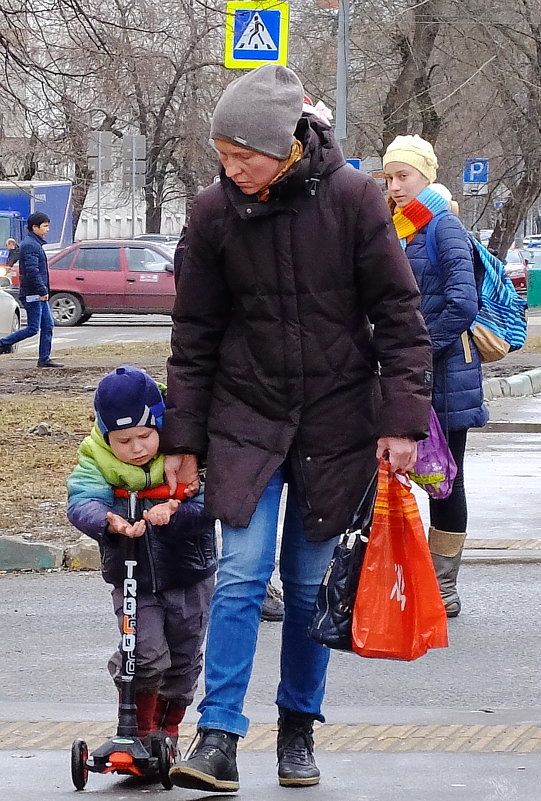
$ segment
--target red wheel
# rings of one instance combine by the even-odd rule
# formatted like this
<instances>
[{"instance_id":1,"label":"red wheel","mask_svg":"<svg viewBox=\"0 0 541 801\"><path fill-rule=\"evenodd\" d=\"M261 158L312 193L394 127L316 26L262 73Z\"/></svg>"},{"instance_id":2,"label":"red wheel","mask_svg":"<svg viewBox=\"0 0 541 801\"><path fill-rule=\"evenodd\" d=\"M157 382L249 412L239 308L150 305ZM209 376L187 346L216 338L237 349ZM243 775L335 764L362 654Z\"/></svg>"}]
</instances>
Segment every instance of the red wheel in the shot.
<instances>
[{"instance_id":1,"label":"red wheel","mask_svg":"<svg viewBox=\"0 0 541 801\"><path fill-rule=\"evenodd\" d=\"M88 757L88 751L87 744L81 739L77 739L72 743L71 754L71 773L73 784L77 790L84 790L88 779L88 769L86 765Z\"/></svg>"}]
</instances>

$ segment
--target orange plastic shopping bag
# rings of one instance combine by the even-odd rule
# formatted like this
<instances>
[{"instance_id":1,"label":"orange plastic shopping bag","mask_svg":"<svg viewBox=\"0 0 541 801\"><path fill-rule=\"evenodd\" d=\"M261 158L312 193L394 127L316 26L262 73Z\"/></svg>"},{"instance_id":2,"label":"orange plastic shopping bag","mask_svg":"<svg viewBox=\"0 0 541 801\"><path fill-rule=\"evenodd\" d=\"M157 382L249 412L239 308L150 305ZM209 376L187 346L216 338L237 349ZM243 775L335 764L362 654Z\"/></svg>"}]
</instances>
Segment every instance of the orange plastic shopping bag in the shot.
<instances>
[{"instance_id":1,"label":"orange plastic shopping bag","mask_svg":"<svg viewBox=\"0 0 541 801\"><path fill-rule=\"evenodd\" d=\"M374 514L353 613L352 632L354 653L367 657L413 660L425 654L428 649L448 646L447 619L418 508L407 478L400 476L400 480L392 473L389 462L381 460L379 468L377 493Z\"/></svg>"}]
</instances>

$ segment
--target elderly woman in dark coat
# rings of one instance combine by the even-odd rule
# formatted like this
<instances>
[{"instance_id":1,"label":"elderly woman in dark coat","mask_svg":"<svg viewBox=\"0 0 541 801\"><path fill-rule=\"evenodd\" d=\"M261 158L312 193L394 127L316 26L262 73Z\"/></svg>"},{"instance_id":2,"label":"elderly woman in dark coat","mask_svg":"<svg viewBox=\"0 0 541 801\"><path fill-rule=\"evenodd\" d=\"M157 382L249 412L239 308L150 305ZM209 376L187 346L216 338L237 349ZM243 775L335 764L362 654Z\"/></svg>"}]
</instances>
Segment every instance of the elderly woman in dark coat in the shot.
<instances>
[{"instance_id":1,"label":"elderly woman in dark coat","mask_svg":"<svg viewBox=\"0 0 541 801\"><path fill-rule=\"evenodd\" d=\"M182 480L196 486L197 457L207 455L206 507L209 513L222 521L223 549L211 612L206 658L206 695L200 705L199 742L189 757L171 770L175 785L214 791L237 791L236 741L246 734L249 722L242 711L256 644L260 608L274 564L279 503L285 481L289 487L280 559L285 604L279 688L278 775L282 786L315 785L320 779L313 753L312 723L324 720L321 711L329 652L309 639L307 631L317 590L340 532L348 526L380 456L387 454L394 471L408 471L415 461L417 439L425 435L430 408L431 360L429 339L419 311L418 288L396 237L382 193L374 181L346 165L329 126L312 114L302 117L303 88L293 71L270 64L233 81L218 102L210 132L223 167L220 182L200 192L193 206L173 317L172 352L168 367L168 402L162 439L170 485Z\"/></svg>"}]
</instances>

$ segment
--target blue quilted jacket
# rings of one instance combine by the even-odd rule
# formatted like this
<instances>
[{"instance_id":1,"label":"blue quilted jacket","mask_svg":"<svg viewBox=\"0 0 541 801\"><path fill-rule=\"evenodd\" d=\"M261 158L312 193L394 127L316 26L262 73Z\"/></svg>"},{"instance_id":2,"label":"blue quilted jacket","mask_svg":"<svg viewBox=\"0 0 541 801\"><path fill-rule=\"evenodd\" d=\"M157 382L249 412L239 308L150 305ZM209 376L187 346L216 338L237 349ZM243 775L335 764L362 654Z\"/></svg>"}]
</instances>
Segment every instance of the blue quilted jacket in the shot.
<instances>
[{"instance_id":1,"label":"blue quilted jacket","mask_svg":"<svg viewBox=\"0 0 541 801\"><path fill-rule=\"evenodd\" d=\"M447 215L440 220L435 230L437 247L440 258L437 266L431 264L426 247L426 227L418 232L405 249L421 293L421 310L432 341L434 374L433 405L444 430L459 430L483 426L488 419L488 412L483 402L482 373L479 355L469 333L469 327L478 312L478 297L474 277L471 247L462 224L454 215Z\"/></svg>"},{"instance_id":2,"label":"blue quilted jacket","mask_svg":"<svg viewBox=\"0 0 541 801\"><path fill-rule=\"evenodd\" d=\"M23 239L20 246L19 263L19 273L20 287L19 296L22 300L31 295L45 296L49 291L49 279L47 259L43 246L46 242L34 233L30 231Z\"/></svg>"}]
</instances>

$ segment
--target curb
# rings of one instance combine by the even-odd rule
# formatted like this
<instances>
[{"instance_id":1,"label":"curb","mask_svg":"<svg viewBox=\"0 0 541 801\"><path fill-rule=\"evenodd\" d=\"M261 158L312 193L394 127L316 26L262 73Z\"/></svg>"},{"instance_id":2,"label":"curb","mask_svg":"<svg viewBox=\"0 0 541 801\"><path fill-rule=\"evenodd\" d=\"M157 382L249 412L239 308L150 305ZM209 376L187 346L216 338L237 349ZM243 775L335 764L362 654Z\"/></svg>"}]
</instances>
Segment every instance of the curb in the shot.
<instances>
[{"instance_id":1,"label":"curb","mask_svg":"<svg viewBox=\"0 0 541 801\"><path fill-rule=\"evenodd\" d=\"M72 571L99 571L101 566L99 549L98 544L87 537L83 535L76 543L65 546L59 546L46 542L30 542L20 537L0 536L0 573L47 571L58 570L63 568Z\"/></svg>"},{"instance_id":2,"label":"curb","mask_svg":"<svg viewBox=\"0 0 541 801\"><path fill-rule=\"evenodd\" d=\"M510 376L507 378L489 378L483 382L483 388L484 398L488 401L501 398L512 397L522 397L534 395L541 392L541 368L534 368L534 369Z\"/></svg>"},{"instance_id":3,"label":"curb","mask_svg":"<svg viewBox=\"0 0 541 801\"><path fill-rule=\"evenodd\" d=\"M52 571L65 570L72 572L97 572L101 569L99 549L97 543L83 536L79 542L63 548L45 543L30 543L17 537L0 537L0 573ZM495 565L514 564L541 564L541 537L525 540L489 540L472 538L466 541L462 559L463 564Z\"/></svg>"}]
</instances>

